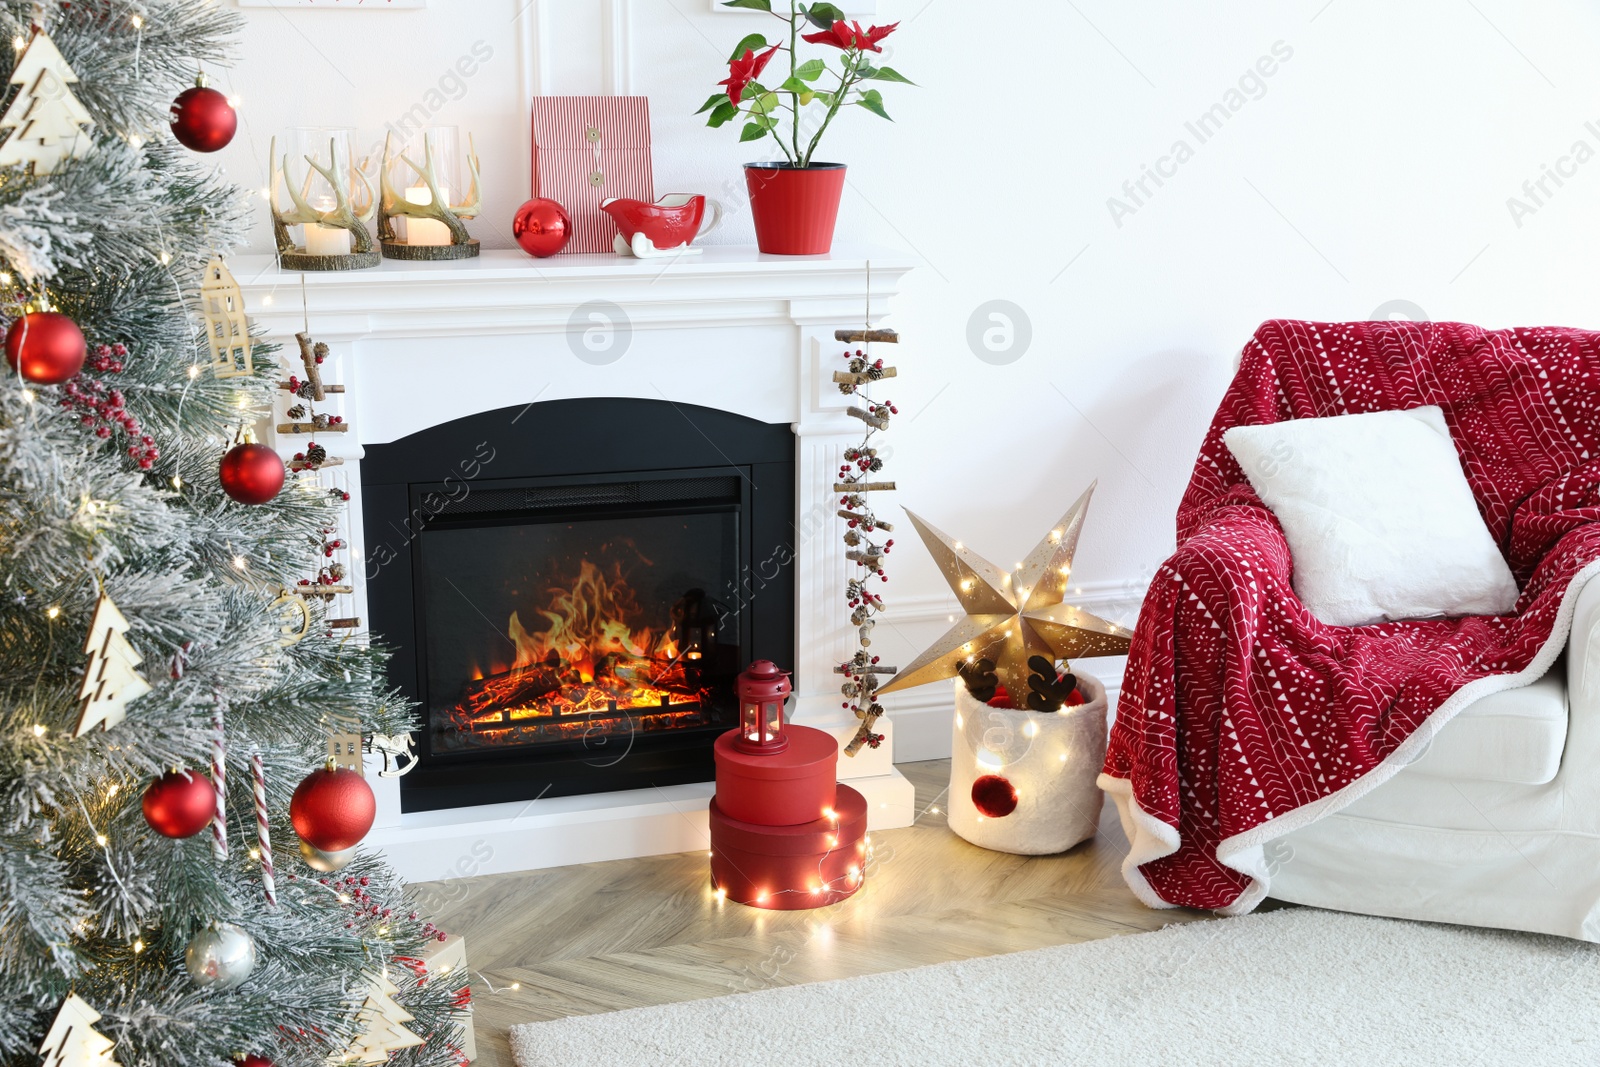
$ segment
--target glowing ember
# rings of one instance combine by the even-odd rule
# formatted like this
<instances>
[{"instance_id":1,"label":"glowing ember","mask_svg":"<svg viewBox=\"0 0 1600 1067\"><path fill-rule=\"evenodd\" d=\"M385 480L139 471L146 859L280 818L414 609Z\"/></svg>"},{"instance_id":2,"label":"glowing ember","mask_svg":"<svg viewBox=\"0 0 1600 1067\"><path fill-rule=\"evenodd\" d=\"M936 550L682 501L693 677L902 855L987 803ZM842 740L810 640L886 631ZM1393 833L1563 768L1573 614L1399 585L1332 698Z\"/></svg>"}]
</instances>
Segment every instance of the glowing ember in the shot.
<instances>
[{"instance_id":1,"label":"glowing ember","mask_svg":"<svg viewBox=\"0 0 1600 1067\"><path fill-rule=\"evenodd\" d=\"M512 664L493 664L487 677L481 673L464 686L462 698L448 713L458 729L468 730L483 741L580 740L601 733L668 729L702 724L701 690L687 669L698 656L683 656L671 629L637 625L643 610L619 570L609 578L594 564L585 560L572 587L551 589L549 604L538 611L545 625L529 630L514 611L508 623L508 637L516 652Z\"/></svg>"}]
</instances>

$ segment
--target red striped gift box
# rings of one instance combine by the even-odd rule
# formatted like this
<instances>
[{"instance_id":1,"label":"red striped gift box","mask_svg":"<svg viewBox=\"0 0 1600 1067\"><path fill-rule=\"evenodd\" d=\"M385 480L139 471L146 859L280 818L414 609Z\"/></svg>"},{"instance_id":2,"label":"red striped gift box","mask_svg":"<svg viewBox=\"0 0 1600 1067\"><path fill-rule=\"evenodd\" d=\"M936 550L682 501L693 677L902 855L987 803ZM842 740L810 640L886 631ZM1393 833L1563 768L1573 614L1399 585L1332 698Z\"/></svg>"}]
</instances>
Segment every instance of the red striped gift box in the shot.
<instances>
[{"instance_id":1,"label":"red striped gift box","mask_svg":"<svg viewBox=\"0 0 1600 1067\"><path fill-rule=\"evenodd\" d=\"M573 221L573 236L562 252L571 253L611 252L617 231L614 221L599 208L602 201L615 196L654 202L648 99L641 96L538 96L533 100L533 194L560 202Z\"/></svg>"}]
</instances>

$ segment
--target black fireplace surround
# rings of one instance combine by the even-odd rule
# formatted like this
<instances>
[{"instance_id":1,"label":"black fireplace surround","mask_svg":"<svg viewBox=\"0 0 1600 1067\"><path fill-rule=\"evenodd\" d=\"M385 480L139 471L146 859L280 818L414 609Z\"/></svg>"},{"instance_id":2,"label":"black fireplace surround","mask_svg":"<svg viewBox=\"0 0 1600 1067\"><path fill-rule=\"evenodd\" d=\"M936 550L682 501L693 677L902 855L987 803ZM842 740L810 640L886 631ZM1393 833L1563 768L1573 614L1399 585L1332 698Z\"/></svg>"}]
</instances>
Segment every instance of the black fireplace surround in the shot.
<instances>
[{"instance_id":1,"label":"black fireplace surround","mask_svg":"<svg viewBox=\"0 0 1600 1067\"><path fill-rule=\"evenodd\" d=\"M373 633L395 652L389 668L390 683L419 707L418 764L400 780L403 811L419 811L713 780L712 742L735 722L733 678L753 659L793 663L795 442L791 429L708 408L645 399L561 399L463 417L391 443L367 446L362 468L368 606Z\"/></svg>"}]
</instances>

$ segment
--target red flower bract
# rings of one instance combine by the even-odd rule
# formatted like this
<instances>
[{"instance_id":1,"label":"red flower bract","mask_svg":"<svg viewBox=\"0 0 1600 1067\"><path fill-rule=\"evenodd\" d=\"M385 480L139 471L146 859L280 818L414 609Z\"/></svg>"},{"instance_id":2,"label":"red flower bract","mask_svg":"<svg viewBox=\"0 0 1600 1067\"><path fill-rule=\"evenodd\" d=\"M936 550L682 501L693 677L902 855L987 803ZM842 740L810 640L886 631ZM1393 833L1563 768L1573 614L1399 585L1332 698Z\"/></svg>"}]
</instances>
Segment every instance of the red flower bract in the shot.
<instances>
[{"instance_id":1,"label":"red flower bract","mask_svg":"<svg viewBox=\"0 0 1600 1067\"><path fill-rule=\"evenodd\" d=\"M751 49L746 49L743 56L735 58L729 62L730 76L717 84L726 86L730 102L736 106L741 102L744 89L759 76L780 46L774 45L758 55Z\"/></svg>"},{"instance_id":2,"label":"red flower bract","mask_svg":"<svg viewBox=\"0 0 1600 1067\"><path fill-rule=\"evenodd\" d=\"M839 19L828 30L803 35L803 39L810 43L829 45L847 51L854 49L863 51L882 52L877 43L897 29L898 23L882 26L873 26L866 30L861 29L859 22L846 22Z\"/></svg>"}]
</instances>

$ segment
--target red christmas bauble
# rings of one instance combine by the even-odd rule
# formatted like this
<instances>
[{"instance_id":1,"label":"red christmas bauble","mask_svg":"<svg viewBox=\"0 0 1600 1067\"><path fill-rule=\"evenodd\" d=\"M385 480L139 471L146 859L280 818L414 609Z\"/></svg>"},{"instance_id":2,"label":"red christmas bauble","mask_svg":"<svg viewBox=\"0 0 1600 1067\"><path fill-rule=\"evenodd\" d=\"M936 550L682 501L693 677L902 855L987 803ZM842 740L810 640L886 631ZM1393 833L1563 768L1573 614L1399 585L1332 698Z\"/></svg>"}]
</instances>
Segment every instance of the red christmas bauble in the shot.
<instances>
[{"instance_id":1,"label":"red christmas bauble","mask_svg":"<svg viewBox=\"0 0 1600 1067\"><path fill-rule=\"evenodd\" d=\"M238 123L237 113L222 92L197 84L180 94L171 106L171 128L178 141L194 151L205 153L215 152L229 144L235 135Z\"/></svg>"},{"instance_id":2,"label":"red christmas bauble","mask_svg":"<svg viewBox=\"0 0 1600 1067\"><path fill-rule=\"evenodd\" d=\"M211 781L197 772L173 771L155 780L146 790L142 802L143 813L150 826L161 835L175 839L193 837L212 823L216 808L216 791Z\"/></svg>"},{"instance_id":3,"label":"red christmas bauble","mask_svg":"<svg viewBox=\"0 0 1600 1067\"><path fill-rule=\"evenodd\" d=\"M6 337L6 357L11 368L18 371L26 381L43 385L53 385L65 382L79 373L87 357L87 345L81 330L71 318L58 312L31 312L14 321L9 328Z\"/></svg>"},{"instance_id":4,"label":"red christmas bauble","mask_svg":"<svg viewBox=\"0 0 1600 1067\"><path fill-rule=\"evenodd\" d=\"M546 198L535 198L523 204L517 211L512 224L513 236L521 247L532 256L543 258L556 254L568 243L572 232L572 222L565 208L556 201Z\"/></svg>"},{"instance_id":5,"label":"red christmas bauble","mask_svg":"<svg viewBox=\"0 0 1600 1067\"><path fill-rule=\"evenodd\" d=\"M241 1057L235 1061L240 1067L274 1067L272 1061L257 1055L252 1054Z\"/></svg>"},{"instance_id":6,"label":"red christmas bauble","mask_svg":"<svg viewBox=\"0 0 1600 1067\"><path fill-rule=\"evenodd\" d=\"M1005 777L998 775L984 775L974 781L971 792L973 802L979 813L988 818L1002 818L1014 812L1018 804L1018 797L1014 787Z\"/></svg>"},{"instance_id":7,"label":"red christmas bauble","mask_svg":"<svg viewBox=\"0 0 1600 1067\"><path fill-rule=\"evenodd\" d=\"M373 825L376 813L376 800L371 788L361 774L345 768L322 768L311 773L297 787L291 799L290 814L292 825L300 837L315 848L328 852L338 852L352 848L364 838Z\"/></svg>"},{"instance_id":8,"label":"red christmas bauble","mask_svg":"<svg viewBox=\"0 0 1600 1067\"><path fill-rule=\"evenodd\" d=\"M283 461L273 449L258 443L245 443L233 447L223 458L218 471L222 488L234 500L251 505L265 504L275 498L285 484L286 470Z\"/></svg>"}]
</instances>

